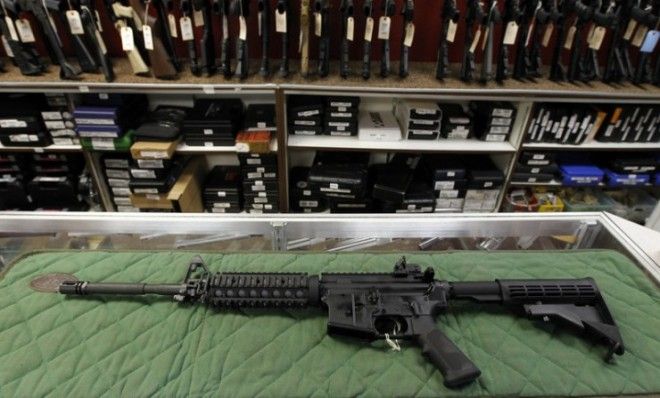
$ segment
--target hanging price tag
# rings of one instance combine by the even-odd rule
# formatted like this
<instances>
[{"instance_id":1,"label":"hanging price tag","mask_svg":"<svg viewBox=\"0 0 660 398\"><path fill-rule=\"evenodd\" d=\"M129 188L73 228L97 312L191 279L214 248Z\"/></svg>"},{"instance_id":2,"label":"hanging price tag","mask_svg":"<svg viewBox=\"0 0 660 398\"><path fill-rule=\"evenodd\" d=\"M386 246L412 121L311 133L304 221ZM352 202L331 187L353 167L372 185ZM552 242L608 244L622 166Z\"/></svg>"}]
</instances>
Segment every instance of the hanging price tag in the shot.
<instances>
[{"instance_id":1,"label":"hanging price tag","mask_svg":"<svg viewBox=\"0 0 660 398\"><path fill-rule=\"evenodd\" d=\"M286 33L287 31L287 13L285 12L280 13L277 9L275 13L276 27L276 32L279 33Z\"/></svg>"},{"instance_id":2,"label":"hanging price tag","mask_svg":"<svg viewBox=\"0 0 660 398\"><path fill-rule=\"evenodd\" d=\"M599 26L594 29L594 32L589 43L589 47L590 49L598 51L599 50L601 46L606 33L606 29L601 26Z\"/></svg>"},{"instance_id":3,"label":"hanging price tag","mask_svg":"<svg viewBox=\"0 0 660 398\"><path fill-rule=\"evenodd\" d=\"M636 31L636 32L631 43L632 45L636 47L640 47L645 37L648 30L647 26L640 25Z\"/></svg>"},{"instance_id":4,"label":"hanging price tag","mask_svg":"<svg viewBox=\"0 0 660 398\"><path fill-rule=\"evenodd\" d=\"M546 25L546 28L542 39L542 43L541 43L543 47L547 47L552 36L552 35L554 28L554 23L550 23Z\"/></svg>"},{"instance_id":5,"label":"hanging price tag","mask_svg":"<svg viewBox=\"0 0 660 398\"><path fill-rule=\"evenodd\" d=\"M67 10L65 14L68 22L71 33L75 35L83 35L84 31L81 19L79 14L77 10Z\"/></svg>"},{"instance_id":6,"label":"hanging price tag","mask_svg":"<svg viewBox=\"0 0 660 398\"><path fill-rule=\"evenodd\" d=\"M99 32L103 32L103 30L102 25L100 21L100 17L98 11L96 10L94 10L95 16L95 21L97 28Z\"/></svg>"},{"instance_id":7,"label":"hanging price tag","mask_svg":"<svg viewBox=\"0 0 660 398\"><path fill-rule=\"evenodd\" d=\"M125 26L120 28L120 34L122 45L122 49L125 51L131 51L134 49L134 45L133 32L131 28L132 27Z\"/></svg>"},{"instance_id":8,"label":"hanging price tag","mask_svg":"<svg viewBox=\"0 0 660 398\"><path fill-rule=\"evenodd\" d=\"M104 55L107 54L107 49L104 42L99 30L95 30L94 32L100 49Z\"/></svg>"},{"instance_id":9,"label":"hanging price tag","mask_svg":"<svg viewBox=\"0 0 660 398\"><path fill-rule=\"evenodd\" d=\"M194 10L193 15L194 26L197 27L199 27L204 26L204 22L202 10L201 9L199 10Z\"/></svg>"},{"instance_id":10,"label":"hanging price tag","mask_svg":"<svg viewBox=\"0 0 660 398\"><path fill-rule=\"evenodd\" d=\"M410 22L406 24L405 31L404 46L409 47L411 47L413 42L415 31L415 27L414 23Z\"/></svg>"},{"instance_id":11,"label":"hanging price tag","mask_svg":"<svg viewBox=\"0 0 660 398\"><path fill-rule=\"evenodd\" d=\"M390 36L391 19L390 17L382 16L379 20L378 39L384 40L388 40Z\"/></svg>"},{"instance_id":12,"label":"hanging price tag","mask_svg":"<svg viewBox=\"0 0 660 398\"><path fill-rule=\"evenodd\" d=\"M16 22L16 28L18 32L21 42L26 43L31 43L35 42L35 38L29 22L27 19L17 19Z\"/></svg>"},{"instance_id":13,"label":"hanging price tag","mask_svg":"<svg viewBox=\"0 0 660 398\"><path fill-rule=\"evenodd\" d=\"M19 41L19 38L14 25L14 21L9 17L5 15L5 22L8 28L10 35L11 40L14 41Z\"/></svg>"},{"instance_id":14,"label":"hanging price tag","mask_svg":"<svg viewBox=\"0 0 660 398\"><path fill-rule=\"evenodd\" d=\"M505 45L514 45L517 36L518 30L518 25L515 21L511 21L507 23L507 24L502 44Z\"/></svg>"},{"instance_id":15,"label":"hanging price tag","mask_svg":"<svg viewBox=\"0 0 660 398\"><path fill-rule=\"evenodd\" d=\"M170 13L169 15L168 13L168 23L171 37L176 38L178 37L176 20L174 15Z\"/></svg>"},{"instance_id":16,"label":"hanging price tag","mask_svg":"<svg viewBox=\"0 0 660 398\"><path fill-rule=\"evenodd\" d=\"M658 40L660 36L660 32L656 30L650 30L647 34L645 39L640 49L640 52L647 53L653 53L654 50L657 44Z\"/></svg>"},{"instance_id":17,"label":"hanging price tag","mask_svg":"<svg viewBox=\"0 0 660 398\"><path fill-rule=\"evenodd\" d=\"M183 41L190 41L194 40L194 38L192 24L190 17L185 16L180 19L180 21L181 37Z\"/></svg>"},{"instance_id":18,"label":"hanging price tag","mask_svg":"<svg viewBox=\"0 0 660 398\"><path fill-rule=\"evenodd\" d=\"M576 32L576 28L573 24L569 29L567 33L563 48L567 50L571 50Z\"/></svg>"},{"instance_id":19,"label":"hanging price tag","mask_svg":"<svg viewBox=\"0 0 660 398\"><path fill-rule=\"evenodd\" d=\"M239 19L239 39L243 41L247 41L247 31L246 20L244 16L240 16Z\"/></svg>"},{"instance_id":20,"label":"hanging price tag","mask_svg":"<svg viewBox=\"0 0 660 398\"><path fill-rule=\"evenodd\" d=\"M143 37L144 45L147 50L152 50L154 49L153 44L153 38L150 26L145 24L142 28Z\"/></svg>"},{"instance_id":21,"label":"hanging price tag","mask_svg":"<svg viewBox=\"0 0 660 398\"><path fill-rule=\"evenodd\" d=\"M346 38L349 42L354 40L354 16L353 18L352 16L347 18L346 27Z\"/></svg>"},{"instance_id":22,"label":"hanging price tag","mask_svg":"<svg viewBox=\"0 0 660 398\"><path fill-rule=\"evenodd\" d=\"M374 21L372 17L367 17L365 28L365 32L364 39L365 41L370 42L372 41L374 25Z\"/></svg>"},{"instance_id":23,"label":"hanging price tag","mask_svg":"<svg viewBox=\"0 0 660 398\"><path fill-rule=\"evenodd\" d=\"M469 52L474 53L478 44L479 40L481 36L481 27L479 27L475 33L474 37L469 49Z\"/></svg>"},{"instance_id":24,"label":"hanging price tag","mask_svg":"<svg viewBox=\"0 0 660 398\"><path fill-rule=\"evenodd\" d=\"M447 30L446 41L449 43L453 43L455 39L458 24L452 20L450 20L448 24Z\"/></svg>"},{"instance_id":25,"label":"hanging price tag","mask_svg":"<svg viewBox=\"0 0 660 398\"><path fill-rule=\"evenodd\" d=\"M637 26L637 21L631 18L628 23L623 38L625 41L629 41L631 38L635 29Z\"/></svg>"},{"instance_id":26,"label":"hanging price tag","mask_svg":"<svg viewBox=\"0 0 660 398\"><path fill-rule=\"evenodd\" d=\"M14 56L13 52L5 36L3 35L1 36L0 36L5 52L9 57L13 58Z\"/></svg>"},{"instance_id":27,"label":"hanging price tag","mask_svg":"<svg viewBox=\"0 0 660 398\"><path fill-rule=\"evenodd\" d=\"M314 32L317 37L320 37L322 34L322 17L321 13L317 12L314 12Z\"/></svg>"}]
</instances>

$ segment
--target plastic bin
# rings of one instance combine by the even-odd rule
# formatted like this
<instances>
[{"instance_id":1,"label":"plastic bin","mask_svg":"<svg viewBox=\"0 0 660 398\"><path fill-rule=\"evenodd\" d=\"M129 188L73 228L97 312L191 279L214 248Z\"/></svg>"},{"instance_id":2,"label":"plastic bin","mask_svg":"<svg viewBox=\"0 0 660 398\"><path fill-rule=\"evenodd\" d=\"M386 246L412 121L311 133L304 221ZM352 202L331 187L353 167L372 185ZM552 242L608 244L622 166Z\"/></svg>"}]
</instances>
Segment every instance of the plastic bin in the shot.
<instances>
[{"instance_id":1,"label":"plastic bin","mask_svg":"<svg viewBox=\"0 0 660 398\"><path fill-rule=\"evenodd\" d=\"M508 193L505 198L504 209L505 212L534 212L538 211L539 204L536 198L529 188L525 190L514 190Z\"/></svg>"},{"instance_id":2,"label":"plastic bin","mask_svg":"<svg viewBox=\"0 0 660 398\"><path fill-rule=\"evenodd\" d=\"M567 188L559 191L558 193L564 204L565 211L572 212L610 211L617 204L614 200L605 195L599 190L589 188L579 189Z\"/></svg>"},{"instance_id":3,"label":"plastic bin","mask_svg":"<svg viewBox=\"0 0 660 398\"><path fill-rule=\"evenodd\" d=\"M643 190L635 189L625 189L623 190L618 190L606 191L603 193L615 202L614 214L619 215L631 221L643 224L653 211L656 205L657 200Z\"/></svg>"},{"instance_id":4,"label":"plastic bin","mask_svg":"<svg viewBox=\"0 0 660 398\"><path fill-rule=\"evenodd\" d=\"M564 211L564 203L557 193L535 191L534 195L538 202L538 212L560 212Z\"/></svg>"}]
</instances>

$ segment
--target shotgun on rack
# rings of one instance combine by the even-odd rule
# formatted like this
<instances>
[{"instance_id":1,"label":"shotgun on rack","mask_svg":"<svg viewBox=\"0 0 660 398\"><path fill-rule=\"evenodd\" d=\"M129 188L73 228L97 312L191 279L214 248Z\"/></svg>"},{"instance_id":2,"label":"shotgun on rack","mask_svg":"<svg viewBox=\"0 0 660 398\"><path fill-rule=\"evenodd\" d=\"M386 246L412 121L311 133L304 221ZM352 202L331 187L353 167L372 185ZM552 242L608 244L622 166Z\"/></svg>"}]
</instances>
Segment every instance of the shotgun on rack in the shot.
<instances>
[{"instance_id":1,"label":"shotgun on rack","mask_svg":"<svg viewBox=\"0 0 660 398\"><path fill-rule=\"evenodd\" d=\"M191 262L183 282L174 284L64 282L59 287L59 292L66 295L142 295L149 294L171 296L177 301L190 303L199 302L219 309L264 308L274 309L318 307L328 312L327 333L370 340L383 339L394 349L400 349L398 340L412 340L421 347L423 354L441 371L446 387L460 387L480 377L480 370L437 326L436 317L449 309L451 302L462 301L503 305L529 318L566 325L584 333L587 338L608 348L606 361L624 353L624 345L617 326L594 280L590 278L547 280L499 280L483 282L449 282L434 279L434 270L430 267L423 271L420 266L407 263L404 257L397 262L392 273L324 273L316 276L303 273L212 273L198 256Z\"/></svg>"}]
</instances>

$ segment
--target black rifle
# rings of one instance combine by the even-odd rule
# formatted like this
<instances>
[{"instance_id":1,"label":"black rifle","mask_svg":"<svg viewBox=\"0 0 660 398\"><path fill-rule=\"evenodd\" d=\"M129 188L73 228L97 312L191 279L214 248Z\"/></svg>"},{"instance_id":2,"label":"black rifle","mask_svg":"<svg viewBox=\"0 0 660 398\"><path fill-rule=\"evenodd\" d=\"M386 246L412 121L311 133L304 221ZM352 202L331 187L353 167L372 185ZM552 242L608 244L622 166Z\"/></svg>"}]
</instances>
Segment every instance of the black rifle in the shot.
<instances>
[{"instance_id":1,"label":"black rifle","mask_svg":"<svg viewBox=\"0 0 660 398\"><path fill-rule=\"evenodd\" d=\"M446 387L455 388L472 382L480 376L480 370L437 326L436 317L450 308L450 303L460 301L502 305L531 319L561 324L581 332L593 342L607 346L606 362L624 353L624 344L618 328L595 281L591 278L543 280L501 280L477 282L454 282L435 280L433 267L422 271L420 266L406 263L405 258L397 262L392 273L324 273L317 275L302 273L211 273L201 258L197 257L191 262L183 282L172 284L63 282L59 287L59 293L67 295L164 295L186 303L200 302L214 308L227 310L247 308L293 309L316 307L324 309L328 314L328 334L372 340L382 339L398 348L398 339L415 341L421 348L422 353L441 371Z\"/></svg>"},{"instance_id":2,"label":"black rifle","mask_svg":"<svg viewBox=\"0 0 660 398\"><path fill-rule=\"evenodd\" d=\"M549 76L550 80L557 81L564 81L566 78L566 69L563 65L561 60L566 38L566 24L569 19L569 14L573 9L573 2L576 0L552 0L554 1L559 12L559 16L555 22L555 28L556 34L555 45L553 48Z\"/></svg>"},{"instance_id":3,"label":"black rifle","mask_svg":"<svg viewBox=\"0 0 660 398\"><path fill-rule=\"evenodd\" d=\"M350 57L349 53L350 47L348 36L348 24L349 18L354 18L354 9L353 0L342 0L340 5L341 19L341 29L342 35L340 53L340 77L347 78L350 73L350 68L349 63Z\"/></svg>"},{"instance_id":4,"label":"black rifle","mask_svg":"<svg viewBox=\"0 0 660 398\"><path fill-rule=\"evenodd\" d=\"M152 5L154 6L157 11L158 18L161 22L160 24L161 32L160 36L164 47L169 56L171 61L177 72L180 72L182 68L176 52L176 48L173 40L172 39L172 33L168 21L168 9L171 13L174 7L172 0L150 0ZM167 1L166 5L163 1Z\"/></svg>"},{"instance_id":5,"label":"black rifle","mask_svg":"<svg viewBox=\"0 0 660 398\"><path fill-rule=\"evenodd\" d=\"M436 68L436 79L443 80L447 75L449 68L448 48L447 39L450 22L457 24L460 18L460 14L457 8L455 0L445 0L443 3L443 7L441 15L441 29L438 46L438 50Z\"/></svg>"},{"instance_id":6,"label":"black rifle","mask_svg":"<svg viewBox=\"0 0 660 398\"><path fill-rule=\"evenodd\" d=\"M288 43L289 35L288 31L289 29L289 0L277 0L276 12L280 15L284 14L286 31L281 32L282 38L282 47L281 62L279 70L280 77L288 77L289 73Z\"/></svg>"},{"instance_id":7,"label":"black rifle","mask_svg":"<svg viewBox=\"0 0 660 398\"><path fill-rule=\"evenodd\" d=\"M407 33L407 28L410 24L411 27L413 23L414 9L414 0L405 0L404 5L402 10L403 22L403 26L402 30L400 52L399 75L401 77L407 77L409 73L409 51L410 47L405 45L405 40Z\"/></svg>"},{"instance_id":8,"label":"black rifle","mask_svg":"<svg viewBox=\"0 0 660 398\"><path fill-rule=\"evenodd\" d=\"M67 37L71 43L81 70L85 73L97 73L99 70L99 66L94 56L95 52L92 48L85 35L81 35L71 34L70 30L70 26L64 12L69 11L69 4L74 4L64 0L43 0L48 12L60 21L61 25L65 27L64 32L60 32L61 36ZM61 37L58 34L58 39ZM73 11L79 11L75 9Z\"/></svg>"},{"instance_id":9,"label":"black rifle","mask_svg":"<svg viewBox=\"0 0 660 398\"><path fill-rule=\"evenodd\" d=\"M644 52L640 51L644 44L640 45L640 50L632 82L636 84L641 84L653 81L653 71L651 67L651 61L652 53ZM638 27L638 30L644 27L647 29L647 36L648 34L648 30L654 29L658 29L658 25L660 17L660 1L656 0L653 4L651 11L643 15Z\"/></svg>"},{"instance_id":10,"label":"black rifle","mask_svg":"<svg viewBox=\"0 0 660 398\"><path fill-rule=\"evenodd\" d=\"M497 59L497 66L495 78L499 83L509 78L509 66L510 62L509 55L509 50L510 44L506 44L502 41L499 48ZM520 24L521 13L519 4L519 0L505 0L503 19L503 39L510 23ZM514 39L513 38L515 44L515 37Z\"/></svg>"},{"instance_id":11,"label":"black rifle","mask_svg":"<svg viewBox=\"0 0 660 398\"><path fill-rule=\"evenodd\" d=\"M210 76L214 74L216 70L215 55L215 47L212 21L210 15L211 14L209 4L207 0L193 0L192 4L194 10L202 15L203 25L202 37L201 37L199 46L200 50L200 62L201 74L208 76Z\"/></svg>"},{"instance_id":12,"label":"black rifle","mask_svg":"<svg viewBox=\"0 0 660 398\"><path fill-rule=\"evenodd\" d=\"M383 39L381 44L382 46L380 68L380 76L384 78L389 76L390 68L390 41L389 34L387 39ZM385 17L390 17L390 22L395 12L395 0L383 0L382 7Z\"/></svg>"},{"instance_id":13,"label":"black rifle","mask_svg":"<svg viewBox=\"0 0 660 398\"><path fill-rule=\"evenodd\" d=\"M624 37L627 26L631 21L631 11L634 7L634 0L619 0L616 5L615 14L616 20L612 29L612 35L606 64L603 73L603 81L608 83L619 82L630 77L633 69L629 55L628 48L628 40Z\"/></svg>"},{"instance_id":14,"label":"black rifle","mask_svg":"<svg viewBox=\"0 0 660 398\"><path fill-rule=\"evenodd\" d=\"M490 4L488 6L488 13L484 18L482 24L482 30L485 36L484 41L480 80L483 84L493 79L493 72L492 67L493 59L493 39L495 32L495 24L501 23L501 17L497 7L497 0L490 0Z\"/></svg>"},{"instance_id":15,"label":"black rifle","mask_svg":"<svg viewBox=\"0 0 660 398\"><path fill-rule=\"evenodd\" d=\"M614 12L614 4L612 0L606 3L601 4L601 0L593 0L592 3L594 10L592 19L594 24L594 36L599 28L612 28L616 22L616 16ZM589 43L583 59L581 70L581 79L583 82L587 82L601 79L601 75L598 60L598 49L591 47L593 46Z\"/></svg>"},{"instance_id":16,"label":"black rifle","mask_svg":"<svg viewBox=\"0 0 660 398\"><path fill-rule=\"evenodd\" d=\"M10 17L13 22L18 15L18 6L14 0L3 0L3 7L0 7L0 33L6 40L13 56L11 57L13 62L20 70L23 75L30 76L40 75L47 71L47 66L41 61L33 43L22 43L17 36L15 41L11 36L9 28L6 24L5 19L6 16ZM5 14L5 9L6 11L8 15Z\"/></svg>"},{"instance_id":17,"label":"black rifle","mask_svg":"<svg viewBox=\"0 0 660 398\"><path fill-rule=\"evenodd\" d=\"M570 83L580 79L581 77L580 69L583 50L583 46L587 42L582 39L584 27L589 23L593 16L593 9L590 5L586 5L580 0L576 0L573 5L574 10L576 15L574 24L575 32L572 43L569 68L567 72L567 79Z\"/></svg>"},{"instance_id":18,"label":"black rifle","mask_svg":"<svg viewBox=\"0 0 660 398\"><path fill-rule=\"evenodd\" d=\"M554 28L561 17L555 0L541 0L541 7L538 11L536 17L536 26L533 38L530 44L528 77L537 78L541 77L543 64L541 54L541 49L547 29Z\"/></svg>"},{"instance_id":19,"label":"black rifle","mask_svg":"<svg viewBox=\"0 0 660 398\"><path fill-rule=\"evenodd\" d=\"M115 79L115 75L110 58L107 53L107 49L102 37L98 28L100 22L95 11L95 5L93 0L80 0L80 16L86 38L91 44L91 46L94 50L97 63L103 74L107 82L111 82Z\"/></svg>"},{"instance_id":20,"label":"black rifle","mask_svg":"<svg viewBox=\"0 0 660 398\"><path fill-rule=\"evenodd\" d=\"M197 46L195 42L194 31L195 33L193 18L193 0L181 0L180 5L182 16L190 19L192 25L193 39L186 42L191 73L196 76L200 76L202 73L202 67L200 64L198 59Z\"/></svg>"},{"instance_id":21,"label":"black rifle","mask_svg":"<svg viewBox=\"0 0 660 398\"><path fill-rule=\"evenodd\" d=\"M249 58L247 36L247 30L245 33L245 40L240 38L240 33L236 42L237 46L236 56L237 60L236 67L236 74L241 79L247 78L249 73ZM247 19L249 16L249 8L250 0L234 0L233 7L234 14L238 16L240 20L241 16L246 22L247 26Z\"/></svg>"},{"instance_id":22,"label":"black rifle","mask_svg":"<svg viewBox=\"0 0 660 398\"><path fill-rule=\"evenodd\" d=\"M318 44L319 52L319 56L317 68L317 72L320 77L326 77L329 73L329 62L330 40L330 35L329 28L330 30L329 17L329 0L315 0L313 8L315 13L319 13L321 20L321 36ZM316 25L314 29L318 29Z\"/></svg>"},{"instance_id":23,"label":"black rifle","mask_svg":"<svg viewBox=\"0 0 660 398\"><path fill-rule=\"evenodd\" d=\"M261 63L259 72L261 76L266 77L270 75L269 51L270 51L270 17L271 9L269 0L258 0L257 7L259 18L258 17L260 23L259 30L262 42L262 46Z\"/></svg>"},{"instance_id":24,"label":"black rifle","mask_svg":"<svg viewBox=\"0 0 660 398\"><path fill-rule=\"evenodd\" d=\"M220 68L222 73L225 78L228 78L232 76L231 63L229 28L230 5L229 0L213 0L212 7L215 15L220 16L221 22L222 37L221 46Z\"/></svg>"},{"instance_id":25,"label":"black rifle","mask_svg":"<svg viewBox=\"0 0 660 398\"><path fill-rule=\"evenodd\" d=\"M80 79L81 70L78 66L70 64L67 60L63 52L60 40L56 30L50 21L48 10L44 7L44 3L40 0L18 0L19 9L25 11L32 13L39 23L43 32L47 39L47 46L54 59L60 66L60 79L75 80Z\"/></svg>"},{"instance_id":26,"label":"black rifle","mask_svg":"<svg viewBox=\"0 0 660 398\"><path fill-rule=\"evenodd\" d=\"M371 74L371 42L373 38L373 30L370 37L367 37L367 27L365 27L365 36L363 41L362 74L363 79L369 79ZM373 17L373 0L365 0L363 9L364 11L365 21Z\"/></svg>"},{"instance_id":27,"label":"black rifle","mask_svg":"<svg viewBox=\"0 0 660 398\"><path fill-rule=\"evenodd\" d=\"M541 5L540 0L526 0L521 7L522 15L519 31L518 38L515 63L514 64L513 77L516 79L526 79L531 68L531 52L529 47L532 37L530 37L536 23L538 13L541 9Z\"/></svg>"},{"instance_id":28,"label":"black rifle","mask_svg":"<svg viewBox=\"0 0 660 398\"><path fill-rule=\"evenodd\" d=\"M481 22L484 17L484 12L480 3L479 0L468 0L466 17L465 18L466 24L464 45L463 58L460 75L460 78L464 81L468 82L472 80L475 67L475 53L478 43L473 43L475 36L474 26L477 25L477 30L481 35Z\"/></svg>"}]
</instances>

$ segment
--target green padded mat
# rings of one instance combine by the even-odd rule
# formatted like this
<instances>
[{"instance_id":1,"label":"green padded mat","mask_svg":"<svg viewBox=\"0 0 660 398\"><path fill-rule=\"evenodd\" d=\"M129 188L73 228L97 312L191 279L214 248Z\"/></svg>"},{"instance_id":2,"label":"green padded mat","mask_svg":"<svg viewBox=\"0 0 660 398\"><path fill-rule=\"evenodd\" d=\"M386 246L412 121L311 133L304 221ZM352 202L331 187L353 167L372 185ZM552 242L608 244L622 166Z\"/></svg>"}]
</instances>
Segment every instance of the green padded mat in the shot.
<instances>
[{"instance_id":1,"label":"green padded mat","mask_svg":"<svg viewBox=\"0 0 660 398\"><path fill-rule=\"evenodd\" d=\"M444 388L440 373L422 357L419 347L405 345L401 353L388 351L384 343L361 344L326 336L324 315L316 310L269 312L263 309L221 314L201 306L184 308L162 297L110 299L99 298L69 299L58 295L33 292L27 285L35 276L56 272L73 273L82 280L179 283L194 252L55 252L30 255L11 267L0 282L0 397L34 396L168 396L320 397L369 396L471 396L492 395L561 396L660 393L660 291L624 256L610 251L558 252L452 252L408 255L409 262L435 266L437 277L452 280L490 280L496 278L567 278L593 276L598 283L621 330L628 351L613 364L605 364L602 359L606 350L562 329L541 330L530 321L494 307L479 307L480 311L462 311L439 316L438 325L483 371L478 381L458 391ZM202 255L213 271L354 271L377 272L390 271L400 255L392 254L208 254Z\"/></svg>"}]
</instances>

